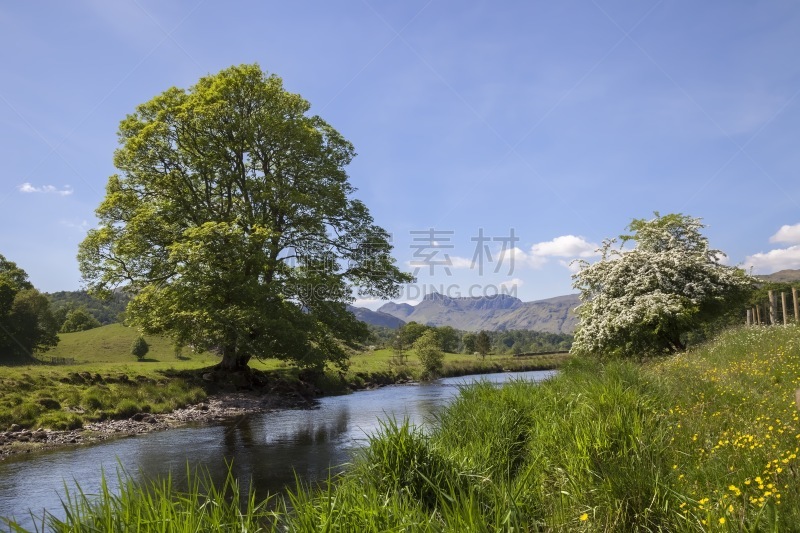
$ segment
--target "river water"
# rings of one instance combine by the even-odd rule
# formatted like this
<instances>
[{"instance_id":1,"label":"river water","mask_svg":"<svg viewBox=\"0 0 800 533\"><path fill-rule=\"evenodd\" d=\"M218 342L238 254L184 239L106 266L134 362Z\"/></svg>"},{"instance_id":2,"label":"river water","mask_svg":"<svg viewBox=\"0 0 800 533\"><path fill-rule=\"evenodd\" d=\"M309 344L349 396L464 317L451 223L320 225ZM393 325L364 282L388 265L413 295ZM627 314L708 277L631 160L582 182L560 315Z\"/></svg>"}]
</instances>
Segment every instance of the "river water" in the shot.
<instances>
[{"instance_id":1,"label":"river water","mask_svg":"<svg viewBox=\"0 0 800 533\"><path fill-rule=\"evenodd\" d=\"M379 421L392 417L401 420L406 417L415 424L425 424L457 395L460 386L479 380L485 380L499 384L514 379L540 381L552 375L554 371L535 371L440 379L431 383L393 386L341 396L321 398L313 409L283 410L239 418L215 425L198 425L79 447L14 456L0 463L0 517L13 517L26 527L33 527L32 514L40 518L45 508L59 517L65 485L73 489L77 481L85 493L96 493L100 485L100 474L104 471L111 490L116 489L117 471L122 468L135 479L150 478L171 473L180 482L189 466L203 466L217 482L223 480L227 472L226 461L232 461L234 474L241 480L251 479L257 495L273 494L295 485L296 476L307 483L326 479L331 469L337 471L345 468L354 451L367 443L367 436L379 429Z\"/></svg>"}]
</instances>

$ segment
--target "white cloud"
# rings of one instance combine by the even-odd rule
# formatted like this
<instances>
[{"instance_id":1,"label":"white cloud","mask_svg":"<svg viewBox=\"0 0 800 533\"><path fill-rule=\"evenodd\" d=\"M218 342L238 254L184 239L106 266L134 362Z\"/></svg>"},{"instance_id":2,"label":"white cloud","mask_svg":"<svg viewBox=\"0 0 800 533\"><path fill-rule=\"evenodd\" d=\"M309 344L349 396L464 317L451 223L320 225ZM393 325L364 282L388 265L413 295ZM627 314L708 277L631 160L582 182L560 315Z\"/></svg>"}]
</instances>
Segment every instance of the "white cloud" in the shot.
<instances>
[{"instance_id":1,"label":"white cloud","mask_svg":"<svg viewBox=\"0 0 800 533\"><path fill-rule=\"evenodd\" d=\"M509 253L511 258L513 257L515 264L521 264L534 269L541 269L548 261L547 257L529 254L517 247L514 247Z\"/></svg>"},{"instance_id":2,"label":"white cloud","mask_svg":"<svg viewBox=\"0 0 800 533\"><path fill-rule=\"evenodd\" d=\"M524 285L524 281L519 278L513 278L513 279L501 282L499 285L499 287L508 291L515 289Z\"/></svg>"},{"instance_id":3,"label":"white cloud","mask_svg":"<svg viewBox=\"0 0 800 533\"><path fill-rule=\"evenodd\" d=\"M579 236L569 235L555 237L553 240L534 244L531 249L531 254L539 256L568 257L578 257L585 258L597 255L596 251L599 247L597 244L591 243Z\"/></svg>"},{"instance_id":4,"label":"white cloud","mask_svg":"<svg viewBox=\"0 0 800 533\"><path fill-rule=\"evenodd\" d=\"M536 269L540 269L549 262L550 258L556 257L569 258L587 258L599 255L595 252L600 246L579 236L566 235L557 237L552 240L535 244L527 252L518 247L508 248L498 247L492 252L480 250L471 258L447 254L440 250L432 249L423 257L410 260L405 263L410 267L424 269L429 267L429 262L435 263L436 268L466 269L479 270L482 263L484 269L499 271L507 268L510 275L515 267L520 266Z\"/></svg>"},{"instance_id":5,"label":"white cloud","mask_svg":"<svg viewBox=\"0 0 800 533\"><path fill-rule=\"evenodd\" d=\"M450 266L453 268L470 268L477 267L477 263L472 260L463 257L455 256L449 256L450 262Z\"/></svg>"},{"instance_id":6,"label":"white cloud","mask_svg":"<svg viewBox=\"0 0 800 533\"><path fill-rule=\"evenodd\" d=\"M777 233L770 237L769 241L775 243L779 243L800 244L800 223L793 225L784 225L779 229Z\"/></svg>"},{"instance_id":7,"label":"white cloud","mask_svg":"<svg viewBox=\"0 0 800 533\"><path fill-rule=\"evenodd\" d=\"M795 269L800 268L800 245L796 245L788 248L780 249L775 249L765 253L758 253L747 257L744 262L744 266L748 269L752 268L754 273L767 274L786 269Z\"/></svg>"},{"instance_id":8,"label":"white cloud","mask_svg":"<svg viewBox=\"0 0 800 533\"><path fill-rule=\"evenodd\" d=\"M577 266L570 266L571 259L594 257L598 255L596 251L600 246L590 242L581 236L563 235L551 240L534 244L527 253L518 248L514 248L514 256L515 260L534 269L539 269L549 262L550 258L566 258L557 262L574 273Z\"/></svg>"},{"instance_id":9,"label":"white cloud","mask_svg":"<svg viewBox=\"0 0 800 533\"><path fill-rule=\"evenodd\" d=\"M35 193L56 194L60 196L67 196L72 194L73 190L71 186L67 185L62 190L52 185L45 185L38 187L32 185L31 183L25 182L17 187L20 192L25 193Z\"/></svg>"},{"instance_id":10,"label":"white cloud","mask_svg":"<svg viewBox=\"0 0 800 533\"><path fill-rule=\"evenodd\" d=\"M59 222L62 225L69 228L77 229L81 231L86 231L91 228L91 226L86 219L79 222L61 219Z\"/></svg>"}]
</instances>

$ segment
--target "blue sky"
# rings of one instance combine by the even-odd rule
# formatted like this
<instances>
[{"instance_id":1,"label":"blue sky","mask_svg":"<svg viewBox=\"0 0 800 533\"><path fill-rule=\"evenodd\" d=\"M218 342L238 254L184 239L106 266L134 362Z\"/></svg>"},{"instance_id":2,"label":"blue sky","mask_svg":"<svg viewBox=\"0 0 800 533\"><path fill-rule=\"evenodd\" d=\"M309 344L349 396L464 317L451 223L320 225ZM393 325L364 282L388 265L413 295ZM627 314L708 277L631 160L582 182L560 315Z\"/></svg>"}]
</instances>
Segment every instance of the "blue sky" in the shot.
<instances>
[{"instance_id":1,"label":"blue sky","mask_svg":"<svg viewBox=\"0 0 800 533\"><path fill-rule=\"evenodd\" d=\"M417 299L432 288L458 296L489 294L501 287L526 301L571 293L569 262L579 256L590 260L598 242L623 232L630 220L674 211L704 218L712 246L727 252L729 263L752 267L757 274L800 267L800 6L797 2L583 1L548 2L360 1L337 2L93 1L6 3L0 9L0 238L0 253L23 267L38 288L47 292L80 288L76 249L90 226L112 168L118 122L139 104L172 86L189 87L200 77L237 63L258 63L312 103L312 109L353 142L359 155L349 167L351 180L378 223L392 233L397 261L411 272L423 262L417 285L404 291L402 299Z\"/></svg>"}]
</instances>

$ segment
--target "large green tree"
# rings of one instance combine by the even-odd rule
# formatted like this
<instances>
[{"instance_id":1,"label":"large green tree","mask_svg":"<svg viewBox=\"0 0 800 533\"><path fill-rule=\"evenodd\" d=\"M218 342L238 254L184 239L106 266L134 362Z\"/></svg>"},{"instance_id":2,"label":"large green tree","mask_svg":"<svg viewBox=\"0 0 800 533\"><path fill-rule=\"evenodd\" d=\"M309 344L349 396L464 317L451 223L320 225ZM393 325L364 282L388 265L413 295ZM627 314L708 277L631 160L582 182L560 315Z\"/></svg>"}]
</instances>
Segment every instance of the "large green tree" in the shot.
<instances>
[{"instance_id":1,"label":"large green tree","mask_svg":"<svg viewBox=\"0 0 800 533\"><path fill-rule=\"evenodd\" d=\"M258 65L241 65L204 77L188 90L172 88L143 104L121 122L114 162L120 173L109 177L105 199L96 211L100 226L90 231L79 250L80 269L91 290L101 293L122 285L133 294L126 317L148 334L172 334L179 344L217 350L222 354L221 369L244 368L252 357L288 359L303 367L321 368L328 360L345 367L348 345L363 340L369 331L346 310L354 286L366 295L388 298L396 296L400 284L413 279L395 266L387 232L375 224L366 206L355 198L345 168L355 155L353 146L320 117L309 115L309 102L285 90L279 77L265 74Z\"/></svg>"},{"instance_id":2,"label":"large green tree","mask_svg":"<svg viewBox=\"0 0 800 533\"><path fill-rule=\"evenodd\" d=\"M4 356L18 356L29 357L38 351L46 351L58 343L58 325L50 308L49 300L32 286L25 271L0 254L0 363Z\"/></svg>"},{"instance_id":3,"label":"large green tree","mask_svg":"<svg viewBox=\"0 0 800 533\"><path fill-rule=\"evenodd\" d=\"M601 259L593 264L580 260L581 270L573 276L573 287L579 290L582 302L578 308L580 321L571 351L580 353L630 356L684 351L686 334L712 321L731 309L739 309L756 281L739 268L722 265L719 261L723 254L710 248L707 238L700 232L704 227L700 219L680 214L658 215L651 219L634 219L628 228L631 233L616 239L605 240L601 250Z\"/></svg>"}]
</instances>

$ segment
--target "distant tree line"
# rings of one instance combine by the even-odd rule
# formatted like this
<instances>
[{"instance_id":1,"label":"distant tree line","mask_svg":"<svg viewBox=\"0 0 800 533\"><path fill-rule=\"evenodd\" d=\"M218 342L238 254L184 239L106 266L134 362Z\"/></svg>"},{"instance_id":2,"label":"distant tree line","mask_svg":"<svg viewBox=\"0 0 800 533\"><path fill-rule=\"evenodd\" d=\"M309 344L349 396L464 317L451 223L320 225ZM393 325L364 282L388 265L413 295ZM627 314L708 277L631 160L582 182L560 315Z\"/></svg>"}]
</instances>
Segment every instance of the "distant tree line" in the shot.
<instances>
[{"instance_id":1,"label":"distant tree line","mask_svg":"<svg viewBox=\"0 0 800 533\"><path fill-rule=\"evenodd\" d=\"M60 333L68 333L86 330L101 326L123 321L125 309L130 298L125 294L120 292L114 293L108 300L101 300L90 295L85 291L60 291L46 295L51 303Z\"/></svg>"},{"instance_id":2,"label":"distant tree line","mask_svg":"<svg viewBox=\"0 0 800 533\"><path fill-rule=\"evenodd\" d=\"M573 336L568 334L554 333L526 330L514 330L473 332L458 330L449 326L430 326L411 321L396 329L379 326L371 326L372 338L375 345L384 348L390 348L400 351L410 350L418 338L428 331L434 332L443 351L450 353L472 353L506 355L555 351L567 351L571 347Z\"/></svg>"}]
</instances>

